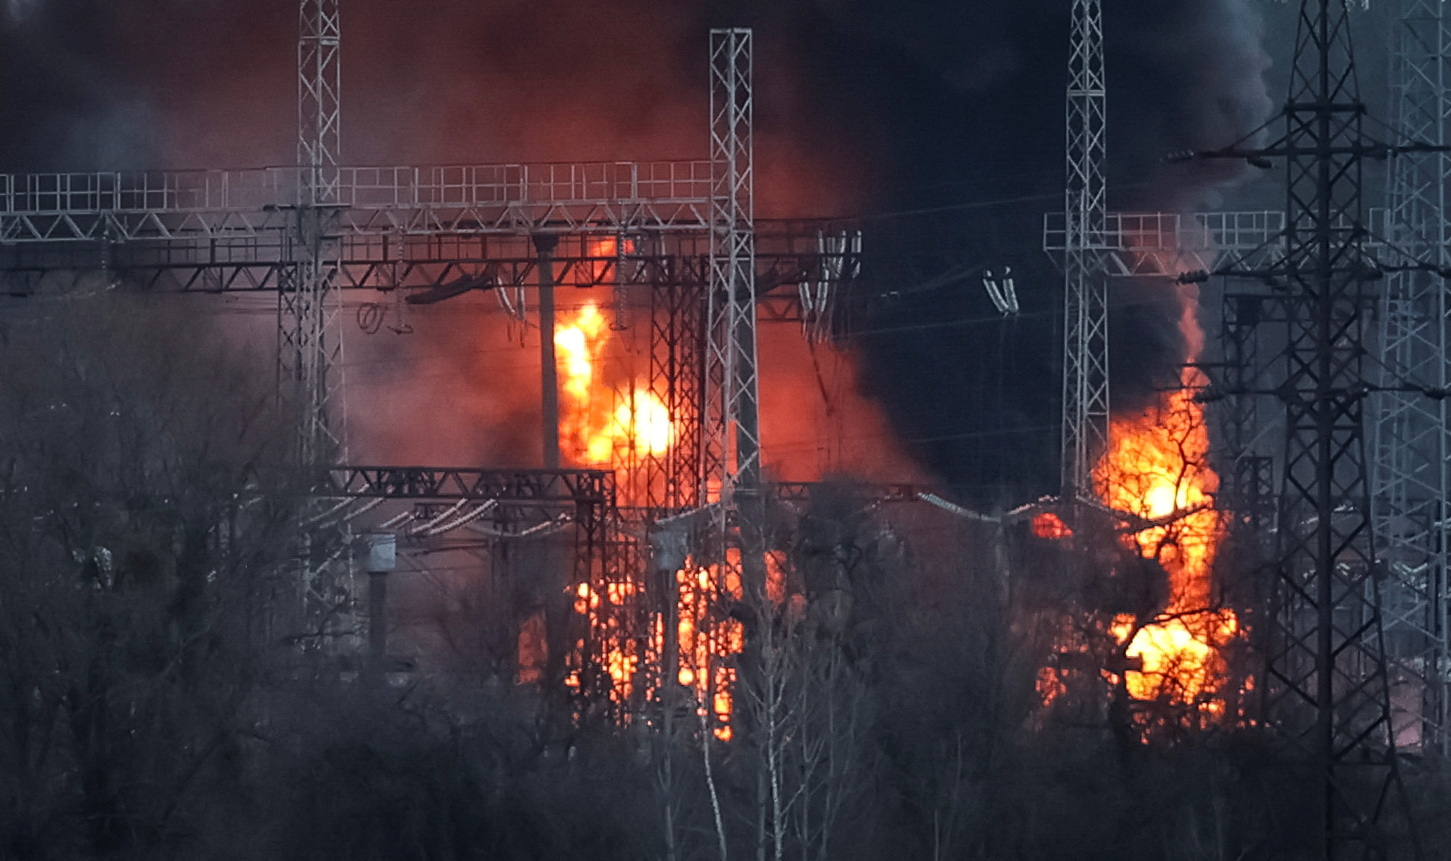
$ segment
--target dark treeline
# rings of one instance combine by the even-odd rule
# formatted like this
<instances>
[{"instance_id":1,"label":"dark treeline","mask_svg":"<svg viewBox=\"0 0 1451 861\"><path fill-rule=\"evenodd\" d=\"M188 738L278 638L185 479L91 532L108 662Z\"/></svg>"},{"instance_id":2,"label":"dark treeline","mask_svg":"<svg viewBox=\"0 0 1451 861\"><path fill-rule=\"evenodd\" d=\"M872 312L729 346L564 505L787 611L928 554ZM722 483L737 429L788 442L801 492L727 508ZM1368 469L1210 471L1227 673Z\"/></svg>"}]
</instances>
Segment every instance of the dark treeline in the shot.
<instances>
[{"instance_id":1,"label":"dark treeline","mask_svg":"<svg viewBox=\"0 0 1451 861\"><path fill-rule=\"evenodd\" d=\"M1090 626L1152 593L1163 571L1125 556L1111 537L1098 554L1071 556L1026 534L933 511L895 514L865 506L848 491L817 498L805 513L774 512L764 541L784 555L788 601L748 594L737 612L749 630L730 743L713 740L688 703L675 711L668 736L658 713L621 727L596 719L559 720L556 699L461 668L446 675L413 674L400 686L341 671L328 649L268 625L287 596L298 513L285 494L247 484L246 465L286 461L294 425L276 406L264 366L152 302L111 296L27 307L4 331L0 439L0 859L462 860L467 859L1216 859L1297 856L1314 832L1302 823L1304 794L1254 739L1225 732L1177 735L1171 743L1142 744L1107 688L1101 707L1043 710L1038 685L1069 609ZM1449 803L1444 779L1410 773L1414 798L1431 812ZM1445 858L1445 817L1424 816L1422 843Z\"/></svg>"}]
</instances>

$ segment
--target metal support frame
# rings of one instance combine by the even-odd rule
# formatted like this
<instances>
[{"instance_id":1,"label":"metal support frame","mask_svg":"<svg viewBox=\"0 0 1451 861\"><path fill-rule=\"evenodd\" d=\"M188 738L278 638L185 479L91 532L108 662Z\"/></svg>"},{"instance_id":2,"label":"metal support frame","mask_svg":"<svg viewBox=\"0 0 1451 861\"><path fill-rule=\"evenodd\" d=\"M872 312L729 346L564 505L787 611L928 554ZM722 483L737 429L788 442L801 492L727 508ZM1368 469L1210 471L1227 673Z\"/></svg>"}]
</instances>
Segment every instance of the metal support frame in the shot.
<instances>
[{"instance_id":1,"label":"metal support frame","mask_svg":"<svg viewBox=\"0 0 1451 861\"><path fill-rule=\"evenodd\" d=\"M737 488L753 489L760 479L760 447L756 333L752 65L752 35L750 29L713 29L710 34L710 155L711 171L710 226L711 247L707 313L702 458L703 497L718 489L721 500L729 500Z\"/></svg>"},{"instance_id":2,"label":"metal support frame","mask_svg":"<svg viewBox=\"0 0 1451 861\"><path fill-rule=\"evenodd\" d=\"M630 587L622 587L634 569L625 567L630 539L617 537L618 510L613 472L600 470L484 469L343 465L317 469L299 476L289 469L280 476L302 481L296 490L316 503L355 500L365 509L381 500L412 502L426 519L453 521L434 530L410 533L413 537L437 535L486 511L504 532L519 525L523 516L535 521L548 512L567 513L574 524L569 593L557 595L544 607L550 655L542 679L552 694L575 693L588 702L620 704L612 687L610 661L624 655L644 655L649 626L624 627L623 613L637 613L639 600ZM577 613L575 606L580 599L598 604L590 613ZM476 504L472 513L458 514L464 504ZM257 470L260 479L274 477ZM333 506L345 521L352 519ZM574 710L582 716L584 704ZM506 534L492 540L508 540Z\"/></svg>"},{"instance_id":3,"label":"metal support frame","mask_svg":"<svg viewBox=\"0 0 1451 861\"><path fill-rule=\"evenodd\" d=\"M1214 386L1226 395L1219 425L1218 468L1222 477L1219 499L1233 513L1235 528L1246 541L1273 535L1276 495L1270 437L1279 424L1264 420L1259 406L1270 370L1262 362L1260 351L1261 330L1267 326L1286 322L1277 297L1264 295L1247 289L1227 290L1223 294L1220 339L1224 362Z\"/></svg>"},{"instance_id":4,"label":"metal support frame","mask_svg":"<svg viewBox=\"0 0 1451 861\"><path fill-rule=\"evenodd\" d=\"M1409 269L1388 273L1379 323L1380 353L1383 357L1382 389L1373 399L1374 433L1373 512L1379 551L1388 575L1383 587L1383 614L1393 690L1393 731L1399 745L1451 752L1448 728L1447 674L1451 667L1448 633L1447 579L1451 564L1451 407L1444 398L1428 398L1421 392L1451 389L1451 311L1445 279L1437 272ZM1443 0L1404 0L1393 44L1393 85L1394 125L1402 139L1436 145L1451 144L1451 25ZM1412 258L1445 271L1451 267L1451 237L1447 196L1451 186L1451 154L1403 153L1393 160L1387 203L1387 241Z\"/></svg>"},{"instance_id":5,"label":"metal support frame","mask_svg":"<svg viewBox=\"0 0 1451 861\"><path fill-rule=\"evenodd\" d=\"M295 398L301 417L298 457L303 464L337 456L343 449L340 420L335 426L328 414L340 385L341 340L337 325L339 306L334 286L341 250L337 217L340 206L340 43L339 0L300 0L298 62L298 160L295 238L299 251L297 264L285 272L278 291L278 369L280 393Z\"/></svg>"},{"instance_id":6,"label":"metal support frame","mask_svg":"<svg viewBox=\"0 0 1451 861\"><path fill-rule=\"evenodd\" d=\"M1357 89L1345 0L1302 0L1283 139L1262 152L1287 159L1286 256L1280 270L1289 290L1284 301L1287 320L1286 377L1280 389L1285 408L1286 438L1279 517L1278 586L1269 619L1266 706L1271 724L1289 754L1307 767L1322 819L1321 854L1328 859L1348 850L1372 854L1384 852L1383 807L1396 778L1376 565L1372 540L1363 411L1367 379L1363 371L1365 312L1371 301L1366 285L1373 268L1363 248L1367 231L1362 202L1362 161L1378 150L1362 133L1363 107Z\"/></svg>"},{"instance_id":7,"label":"metal support frame","mask_svg":"<svg viewBox=\"0 0 1451 861\"><path fill-rule=\"evenodd\" d=\"M673 443L663 456L647 456L644 463L647 488L646 505L663 510L692 508L702 504L701 463L705 318L702 293L697 287L673 280L655 283L651 290L650 336L648 383L650 390L667 408L674 424L675 434Z\"/></svg>"},{"instance_id":8,"label":"metal support frame","mask_svg":"<svg viewBox=\"0 0 1451 861\"><path fill-rule=\"evenodd\" d=\"M1094 461L1107 446L1109 430L1109 391L1107 277L1102 258L1103 238L1107 211L1104 166L1106 147L1106 102L1101 4L1098 0L1073 0L1067 104L1064 270L1065 274L1061 473L1062 495L1091 498Z\"/></svg>"}]
</instances>

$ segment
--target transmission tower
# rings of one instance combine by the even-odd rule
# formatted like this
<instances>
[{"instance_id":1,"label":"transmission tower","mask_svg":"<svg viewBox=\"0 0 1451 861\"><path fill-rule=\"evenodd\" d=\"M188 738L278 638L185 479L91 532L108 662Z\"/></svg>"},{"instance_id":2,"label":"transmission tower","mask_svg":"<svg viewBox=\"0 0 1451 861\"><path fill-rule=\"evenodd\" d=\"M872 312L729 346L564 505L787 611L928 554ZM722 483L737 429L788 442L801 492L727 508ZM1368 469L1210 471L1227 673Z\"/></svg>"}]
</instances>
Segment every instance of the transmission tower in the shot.
<instances>
[{"instance_id":1,"label":"transmission tower","mask_svg":"<svg viewBox=\"0 0 1451 861\"><path fill-rule=\"evenodd\" d=\"M1388 274L1378 333L1384 362L1382 388L1376 399L1374 498L1375 533L1388 576L1383 587L1383 615L1396 709L1393 728L1398 743L1448 751L1446 680L1449 667L1446 592L1451 513L1451 408L1445 398L1427 398L1422 392L1451 390L1451 345L1446 324L1451 313L1443 272L1451 268L1451 233L1448 229L1447 193L1451 176L1451 157L1444 152L1407 152L1394 159L1388 191L1386 241L1406 255L1435 269L1407 268ZM1451 143L1451 75L1451 33L1443 0L1403 0L1393 46L1393 96L1395 127L1404 140L1439 146Z\"/></svg>"},{"instance_id":2,"label":"transmission tower","mask_svg":"<svg viewBox=\"0 0 1451 861\"><path fill-rule=\"evenodd\" d=\"M298 159L294 265L285 275L278 291L278 368L280 392L294 399L300 418L299 459L304 464L340 454L341 434L329 420L329 411L340 384L333 372L341 353L337 300L334 286L340 258L340 233L337 222L341 204L340 137L340 0L300 0L298 56Z\"/></svg>"},{"instance_id":3,"label":"transmission tower","mask_svg":"<svg viewBox=\"0 0 1451 861\"><path fill-rule=\"evenodd\" d=\"M1286 133L1271 146L1255 150L1228 148L1215 156L1285 158L1288 176L1283 260L1262 275L1279 289L1287 330L1284 380L1277 390L1285 408L1286 436L1279 515L1276 587L1266 623L1258 632L1266 648L1265 718L1314 793L1318 857L1334 858L1350 852L1381 858L1386 850L1384 809L1392 789L1399 787L1393 743L1377 569L1374 556L1363 410L1368 386L1363 367L1368 310L1375 300L1368 286L1378 267L1366 254L1362 186L1362 161L1385 154L1388 145L1363 136L1364 106L1359 97L1345 0L1301 0L1290 93L1282 115Z\"/></svg>"},{"instance_id":4,"label":"transmission tower","mask_svg":"<svg viewBox=\"0 0 1451 861\"><path fill-rule=\"evenodd\" d=\"M1101 6L1099 0L1073 0L1067 105L1065 227L1064 259L1065 281L1064 363L1061 468L1062 495L1091 498L1094 460L1107 447L1109 430L1109 396L1107 274L1102 257L1106 217L1105 158L1106 103Z\"/></svg>"},{"instance_id":5,"label":"transmission tower","mask_svg":"<svg viewBox=\"0 0 1451 861\"><path fill-rule=\"evenodd\" d=\"M709 269L702 459L703 499L708 499L718 490L721 500L728 503L737 489L754 490L760 479L759 400L756 329L752 66L752 34L750 29L713 29L710 34L711 78L710 112L711 124L710 264Z\"/></svg>"}]
</instances>

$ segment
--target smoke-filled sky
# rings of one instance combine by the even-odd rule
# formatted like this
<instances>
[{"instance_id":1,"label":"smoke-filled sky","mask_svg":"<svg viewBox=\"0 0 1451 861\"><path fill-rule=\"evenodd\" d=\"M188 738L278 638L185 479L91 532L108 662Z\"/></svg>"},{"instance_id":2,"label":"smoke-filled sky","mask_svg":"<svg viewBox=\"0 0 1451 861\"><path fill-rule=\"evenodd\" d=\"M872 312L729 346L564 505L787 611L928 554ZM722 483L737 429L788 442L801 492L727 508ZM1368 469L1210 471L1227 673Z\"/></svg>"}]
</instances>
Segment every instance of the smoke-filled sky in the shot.
<instances>
[{"instance_id":1,"label":"smoke-filled sky","mask_svg":"<svg viewBox=\"0 0 1451 861\"><path fill-rule=\"evenodd\" d=\"M850 325L862 389L885 410L898 445L947 482L1052 487L1056 449L1059 277L1039 250L1042 213L1061 202L1068 0L739 0L719 3L700 0L343 0L343 161L352 164L699 158L706 153L707 28L750 24L756 33L758 207L763 215L872 215L867 235L911 251L913 237L940 248L943 264L1013 265L1023 313L1017 320L997 320L977 278L929 290L908 275L865 286ZM260 166L292 162L294 147L296 0L7 0L0 21L0 171ZM1163 153L1228 143L1266 119L1282 96L1265 82L1283 77L1292 7L1263 0L1120 0L1104 4L1110 96L1110 206L1125 209L1199 208L1245 199L1240 166L1164 166ZM1183 357L1178 294L1162 284L1115 285L1115 399L1126 408L1143 401ZM389 347L406 367L410 347Z\"/></svg>"}]
</instances>

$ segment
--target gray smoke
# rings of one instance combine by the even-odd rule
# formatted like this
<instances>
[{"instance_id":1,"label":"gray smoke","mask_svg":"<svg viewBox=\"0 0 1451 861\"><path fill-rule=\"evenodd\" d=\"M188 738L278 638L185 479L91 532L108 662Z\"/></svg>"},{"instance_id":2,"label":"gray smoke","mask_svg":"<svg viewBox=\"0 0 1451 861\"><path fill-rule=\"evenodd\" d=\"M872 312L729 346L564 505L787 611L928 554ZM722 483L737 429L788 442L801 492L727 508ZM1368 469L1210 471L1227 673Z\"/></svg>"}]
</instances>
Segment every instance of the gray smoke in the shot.
<instances>
[{"instance_id":1,"label":"gray smoke","mask_svg":"<svg viewBox=\"0 0 1451 861\"><path fill-rule=\"evenodd\" d=\"M759 204L762 215L817 215L933 209L942 213L919 222L891 216L870 222L906 250L929 235L954 247L940 263L1014 264L1024 314L1018 322L1000 323L985 296L965 287L912 294L910 282L866 285L868 292L897 292L899 299L853 319L871 393L887 406L900 435L925 462L950 481L998 481L982 464L1048 480L1055 437L1058 276L1039 249L1042 213L1062 200L1063 106L1069 4L1063 0L992 3L951 0L740 0L731 4L673 0L615 0L609 3L437 0L420 7L391 0L348 0L344 6L344 160L353 164L699 158L706 153L706 37L710 25L755 26ZM6 0L10 25L0 29L0 171L113 168L256 166L289 162L295 155L295 0L156 0L143 4L98 0ZM1165 166L1164 153L1231 142L1263 119L1272 105L1261 79L1267 61L1253 0L1125 0L1104 5L1110 93L1110 206L1129 210L1203 207L1232 192L1244 169L1234 165ZM1144 399L1183 358L1175 294L1149 286L1122 290L1115 313L1115 402L1128 406ZM398 339L395 363L402 374L424 349ZM984 323L923 328L963 318Z\"/></svg>"}]
</instances>

